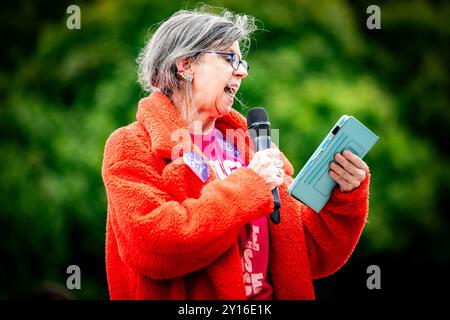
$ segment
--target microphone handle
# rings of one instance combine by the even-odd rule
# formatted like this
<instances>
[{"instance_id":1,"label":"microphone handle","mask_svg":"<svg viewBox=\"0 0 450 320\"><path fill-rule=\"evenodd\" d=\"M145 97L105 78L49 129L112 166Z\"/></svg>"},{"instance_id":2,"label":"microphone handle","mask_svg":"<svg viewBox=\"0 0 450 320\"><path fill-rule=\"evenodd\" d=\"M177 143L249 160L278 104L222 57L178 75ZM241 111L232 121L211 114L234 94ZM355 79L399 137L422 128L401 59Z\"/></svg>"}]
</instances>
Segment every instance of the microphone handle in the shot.
<instances>
[{"instance_id":1,"label":"microphone handle","mask_svg":"<svg viewBox=\"0 0 450 320\"><path fill-rule=\"evenodd\" d=\"M271 147L271 140L270 136L264 135L262 136L257 136L254 140L254 145L257 151L259 151L267 149Z\"/></svg>"},{"instance_id":2,"label":"microphone handle","mask_svg":"<svg viewBox=\"0 0 450 320\"><path fill-rule=\"evenodd\" d=\"M279 210L281 205L280 200L278 188L277 187L272 190L273 197L274 199L274 210L271 215L270 217L271 219L274 224L279 224L280 222L280 214ZM254 140L254 144L257 151L263 150L267 149L271 147L271 140L270 136L266 135L262 135L264 136L257 136Z\"/></svg>"},{"instance_id":3,"label":"microphone handle","mask_svg":"<svg viewBox=\"0 0 450 320\"><path fill-rule=\"evenodd\" d=\"M277 187L272 190L272 192L274 200L274 210L271 215L270 217L271 219L274 224L279 224L280 222L280 214L279 210L281 205L280 201L278 188Z\"/></svg>"}]
</instances>

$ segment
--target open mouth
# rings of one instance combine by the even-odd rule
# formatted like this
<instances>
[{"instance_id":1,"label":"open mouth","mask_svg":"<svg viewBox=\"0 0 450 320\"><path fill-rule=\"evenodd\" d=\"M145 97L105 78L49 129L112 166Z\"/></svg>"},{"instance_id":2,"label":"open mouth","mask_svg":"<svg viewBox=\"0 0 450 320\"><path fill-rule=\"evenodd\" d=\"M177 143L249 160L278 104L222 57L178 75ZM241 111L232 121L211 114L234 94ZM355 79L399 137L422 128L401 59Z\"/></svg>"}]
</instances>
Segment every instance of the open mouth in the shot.
<instances>
[{"instance_id":1,"label":"open mouth","mask_svg":"<svg viewBox=\"0 0 450 320\"><path fill-rule=\"evenodd\" d=\"M225 93L227 93L229 95L234 96L236 94L237 90L237 88L233 86L229 86L227 85L224 89Z\"/></svg>"}]
</instances>

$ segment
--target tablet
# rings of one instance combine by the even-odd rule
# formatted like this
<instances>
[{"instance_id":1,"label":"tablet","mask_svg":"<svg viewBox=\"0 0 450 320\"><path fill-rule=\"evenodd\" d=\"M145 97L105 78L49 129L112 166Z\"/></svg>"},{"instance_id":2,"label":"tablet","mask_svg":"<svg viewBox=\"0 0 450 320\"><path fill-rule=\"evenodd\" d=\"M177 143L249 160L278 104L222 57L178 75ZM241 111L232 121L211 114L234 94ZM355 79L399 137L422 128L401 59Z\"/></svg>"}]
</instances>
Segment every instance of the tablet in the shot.
<instances>
[{"instance_id":1,"label":"tablet","mask_svg":"<svg viewBox=\"0 0 450 320\"><path fill-rule=\"evenodd\" d=\"M329 163L334 160L335 153L340 153L347 149L362 159L376 142L379 138L373 132L352 116L343 115L337 122L298 174L293 182L288 189L289 194L298 200L302 202L317 212L321 210L330 198L332 190L336 186L336 182L329 176Z\"/></svg>"}]
</instances>

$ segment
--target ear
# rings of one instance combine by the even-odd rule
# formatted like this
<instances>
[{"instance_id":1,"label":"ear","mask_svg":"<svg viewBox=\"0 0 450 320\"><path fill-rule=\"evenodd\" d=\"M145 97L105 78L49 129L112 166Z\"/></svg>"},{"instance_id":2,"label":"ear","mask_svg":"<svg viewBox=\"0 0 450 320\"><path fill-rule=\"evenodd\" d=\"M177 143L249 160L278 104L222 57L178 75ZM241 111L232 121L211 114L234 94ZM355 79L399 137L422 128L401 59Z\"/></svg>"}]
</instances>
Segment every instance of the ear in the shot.
<instances>
[{"instance_id":1,"label":"ear","mask_svg":"<svg viewBox=\"0 0 450 320\"><path fill-rule=\"evenodd\" d=\"M181 58L176 61L176 65L178 73L178 74L182 74L190 76L193 76L193 72L191 67L192 63L192 59L190 58Z\"/></svg>"}]
</instances>

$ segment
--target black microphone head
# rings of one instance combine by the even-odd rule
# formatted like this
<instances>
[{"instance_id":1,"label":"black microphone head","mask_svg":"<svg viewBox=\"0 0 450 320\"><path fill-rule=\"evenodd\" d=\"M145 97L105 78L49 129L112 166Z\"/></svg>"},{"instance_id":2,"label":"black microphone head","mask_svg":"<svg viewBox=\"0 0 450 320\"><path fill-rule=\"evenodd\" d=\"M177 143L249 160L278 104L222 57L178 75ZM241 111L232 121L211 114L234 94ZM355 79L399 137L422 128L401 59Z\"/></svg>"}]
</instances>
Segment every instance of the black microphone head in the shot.
<instances>
[{"instance_id":1,"label":"black microphone head","mask_svg":"<svg viewBox=\"0 0 450 320\"><path fill-rule=\"evenodd\" d=\"M247 114L247 126L249 129L254 128L269 128L270 124L266 110L262 107L254 107L249 110Z\"/></svg>"}]
</instances>

